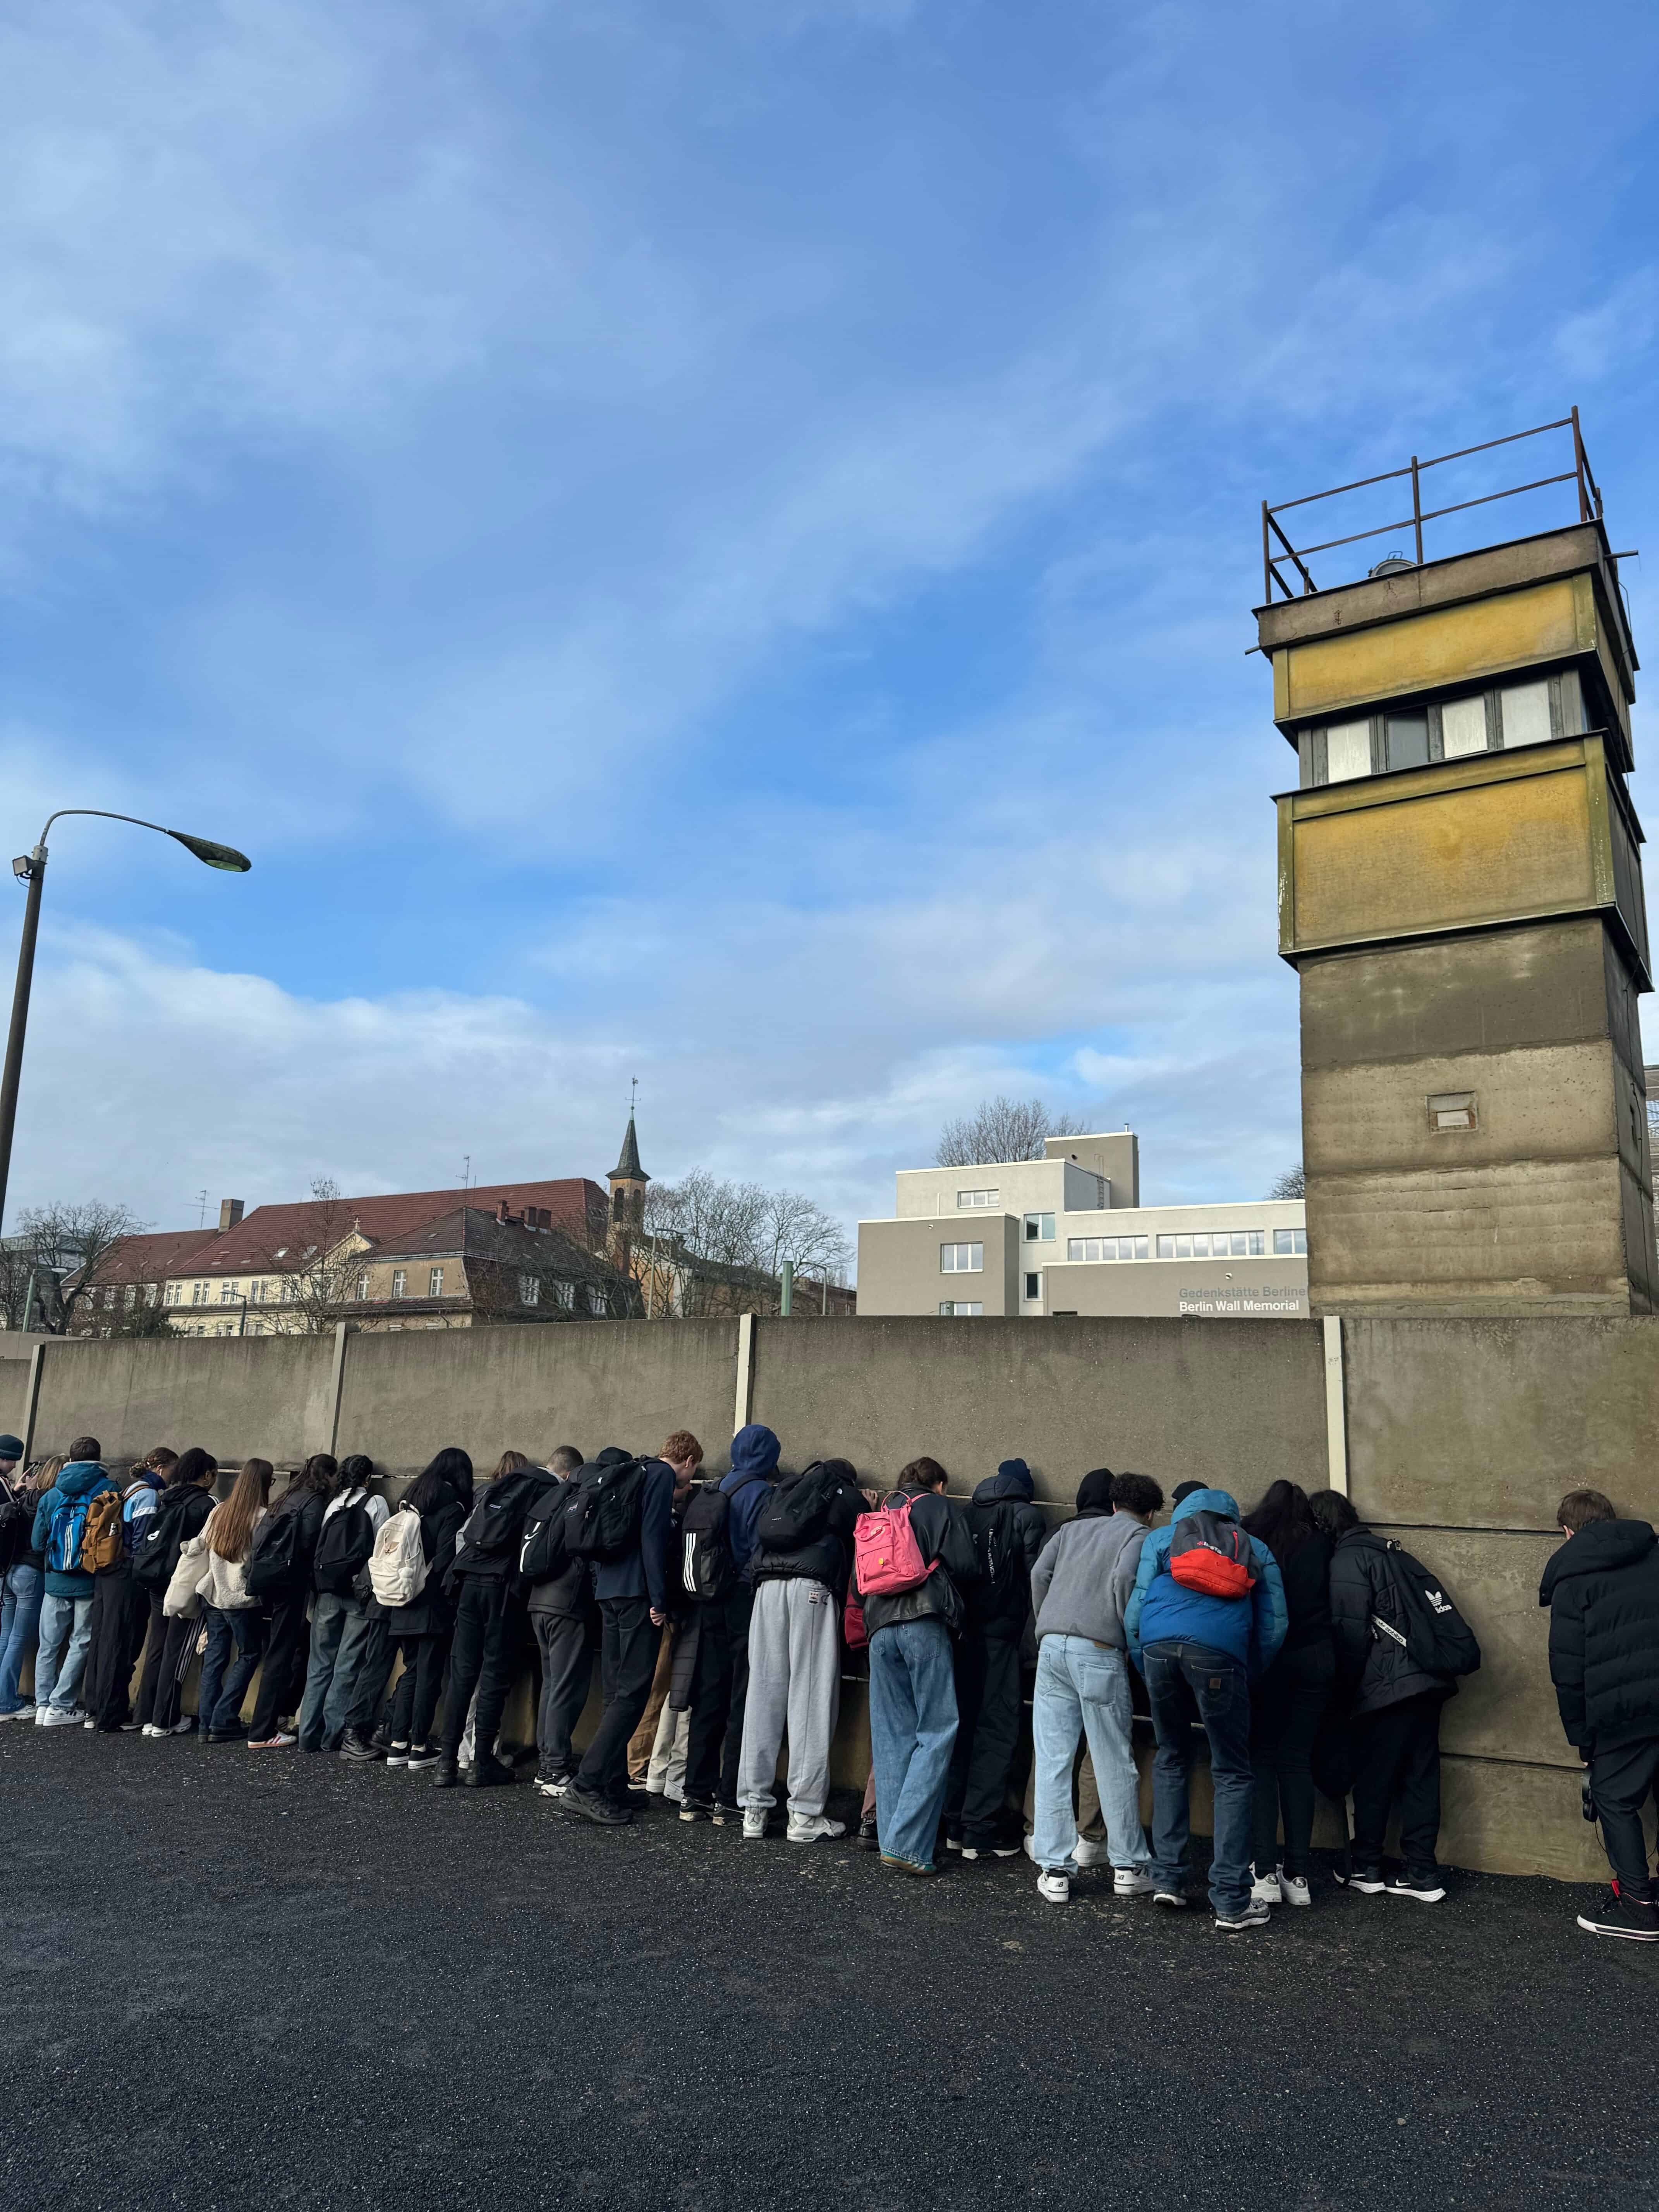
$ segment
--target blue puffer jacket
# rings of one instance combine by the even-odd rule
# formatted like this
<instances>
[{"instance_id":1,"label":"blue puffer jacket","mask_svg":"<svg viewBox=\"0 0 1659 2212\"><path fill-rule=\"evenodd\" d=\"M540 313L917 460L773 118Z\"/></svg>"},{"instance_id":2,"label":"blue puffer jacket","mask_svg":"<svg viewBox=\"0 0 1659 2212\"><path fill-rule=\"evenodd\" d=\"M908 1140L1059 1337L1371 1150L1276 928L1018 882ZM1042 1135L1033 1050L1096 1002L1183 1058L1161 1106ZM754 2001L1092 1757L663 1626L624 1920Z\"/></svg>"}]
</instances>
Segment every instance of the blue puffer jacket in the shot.
<instances>
[{"instance_id":1,"label":"blue puffer jacket","mask_svg":"<svg viewBox=\"0 0 1659 2212\"><path fill-rule=\"evenodd\" d=\"M71 1462L61 1469L52 1487L42 1495L37 1507L32 1533L32 1547L47 1554L53 1511L62 1502L73 1501L117 1487L100 1464L94 1462ZM45 1578L45 1595L71 1599L89 1599L93 1593L93 1574L78 1570L58 1571L47 1565Z\"/></svg>"},{"instance_id":2,"label":"blue puffer jacket","mask_svg":"<svg viewBox=\"0 0 1659 2212\"><path fill-rule=\"evenodd\" d=\"M720 1490L731 1498L726 1534L740 1577L746 1583L751 1582L757 1525L777 1468L781 1447L775 1433L763 1425L752 1424L736 1433L731 1447L731 1471L721 1480Z\"/></svg>"},{"instance_id":3,"label":"blue puffer jacket","mask_svg":"<svg viewBox=\"0 0 1659 2212\"><path fill-rule=\"evenodd\" d=\"M1125 1615L1125 1631L1131 1656L1142 1672L1142 1647L1148 1643L1175 1640L1201 1644L1229 1654L1246 1665L1252 1677L1266 1670L1283 1643L1288 1619L1279 1569L1265 1545L1253 1537L1249 1540L1260 1577L1249 1600L1213 1597L1176 1583L1168 1570L1173 1523L1201 1510L1238 1519L1237 1500L1219 1489L1201 1489L1189 1494L1174 1510L1170 1525L1148 1533L1142 1548L1138 1572Z\"/></svg>"}]
</instances>

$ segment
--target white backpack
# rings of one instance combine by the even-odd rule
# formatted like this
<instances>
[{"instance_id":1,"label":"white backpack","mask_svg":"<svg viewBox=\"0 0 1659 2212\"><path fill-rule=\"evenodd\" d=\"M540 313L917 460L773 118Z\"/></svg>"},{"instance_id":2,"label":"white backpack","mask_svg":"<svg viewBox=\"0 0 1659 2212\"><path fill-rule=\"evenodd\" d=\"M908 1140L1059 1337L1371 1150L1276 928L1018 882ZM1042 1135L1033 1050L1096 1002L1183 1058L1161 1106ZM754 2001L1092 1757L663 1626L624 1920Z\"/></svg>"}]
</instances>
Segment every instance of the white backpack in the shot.
<instances>
[{"instance_id":1,"label":"white backpack","mask_svg":"<svg viewBox=\"0 0 1659 2212\"><path fill-rule=\"evenodd\" d=\"M411 1509L400 1507L388 1516L378 1534L368 1563L368 1573L374 1596L384 1607L392 1608L409 1606L419 1596L427 1581L428 1565L423 1551L421 1516Z\"/></svg>"}]
</instances>

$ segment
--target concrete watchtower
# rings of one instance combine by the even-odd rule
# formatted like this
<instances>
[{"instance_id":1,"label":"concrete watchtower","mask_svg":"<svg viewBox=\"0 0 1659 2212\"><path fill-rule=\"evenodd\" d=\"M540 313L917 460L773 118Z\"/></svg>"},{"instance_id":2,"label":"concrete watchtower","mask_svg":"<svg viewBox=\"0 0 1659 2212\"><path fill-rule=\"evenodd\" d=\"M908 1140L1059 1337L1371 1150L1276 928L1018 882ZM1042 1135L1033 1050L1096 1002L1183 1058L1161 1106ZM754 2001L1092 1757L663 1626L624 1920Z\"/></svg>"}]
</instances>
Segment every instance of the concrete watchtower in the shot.
<instances>
[{"instance_id":1,"label":"concrete watchtower","mask_svg":"<svg viewBox=\"0 0 1659 2212\"><path fill-rule=\"evenodd\" d=\"M1659 1305L1638 995L1651 989L1638 824L1626 792L1637 654L1576 412L1543 431L1571 433L1572 469L1514 489L1575 484L1579 519L1562 527L1425 561L1422 526L1505 493L1425 510L1419 460L1391 475L1409 480L1413 512L1401 524L1295 548L1280 518L1308 501L1262 507L1266 603L1256 611L1260 643L1273 667L1273 717L1299 759L1299 787L1278 798L1279 951L1299 972L1310 1294L1315 1310L1647 1313ZM1316 586L1335 547L1396 532L1413 532L1415 558L1390 555L1357 583ZM1319 537L1298 512L1296 537Z\"/></svg>"}]
</instances>

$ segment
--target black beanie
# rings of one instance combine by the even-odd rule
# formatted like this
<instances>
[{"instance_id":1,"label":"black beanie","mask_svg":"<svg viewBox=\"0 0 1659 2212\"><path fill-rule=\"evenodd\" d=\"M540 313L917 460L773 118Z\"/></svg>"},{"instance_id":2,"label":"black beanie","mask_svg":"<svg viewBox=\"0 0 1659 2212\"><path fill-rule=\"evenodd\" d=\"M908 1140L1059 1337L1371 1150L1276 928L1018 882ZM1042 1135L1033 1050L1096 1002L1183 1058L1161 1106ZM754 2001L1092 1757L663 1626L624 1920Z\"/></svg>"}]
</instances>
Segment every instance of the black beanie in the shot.
<instances>
[{"instance_id":1,"label":"black beanie","mask_svg":"<svg viewBox=\"0 0 1659 2212\"><path fill-rule=\"evenodd\" d=\"M1091 1512L1109 1516L1113 1510L1110 1491L1113 1476L1111 1469L1102 1468L1091 1472L1083 1478L1077 1492L1076 1505L1079 1513Z\"/></svg>"}]
</instances>

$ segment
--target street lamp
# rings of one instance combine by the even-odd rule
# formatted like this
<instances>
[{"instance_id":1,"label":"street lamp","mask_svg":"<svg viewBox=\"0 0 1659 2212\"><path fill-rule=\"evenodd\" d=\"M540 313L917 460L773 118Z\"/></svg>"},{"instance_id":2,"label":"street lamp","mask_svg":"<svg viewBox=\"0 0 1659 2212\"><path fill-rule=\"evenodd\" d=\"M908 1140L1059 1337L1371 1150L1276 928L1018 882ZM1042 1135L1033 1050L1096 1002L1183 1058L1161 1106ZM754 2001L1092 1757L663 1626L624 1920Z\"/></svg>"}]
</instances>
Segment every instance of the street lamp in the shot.
<instances>
[{"instance_id":1,"label":"street lamp","mask_svg":"<svg viewBox=\"0 0 1659 2212\"><path fill-rule=\"evenodd\" d=\"M128 822L175 839L205 865L229 872L247 872L252 866L248 858L233 848L190 834L104 810L65 809L49 817L32 853L13 860L13 873L28 887L20 950L17 975L3 1076L0 1079L0 1221L3 1216L47 848L45 837L56 820L72 814Z\"/></svg>"}]
</instances>

